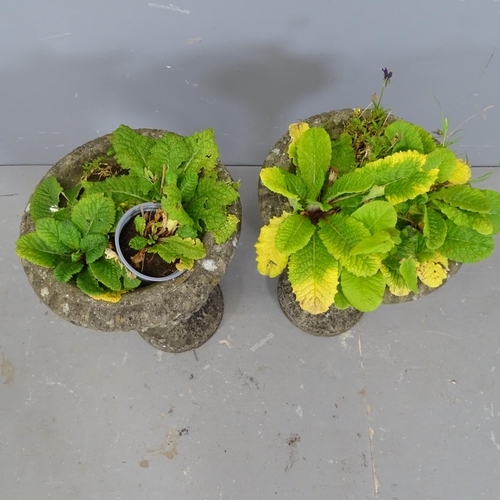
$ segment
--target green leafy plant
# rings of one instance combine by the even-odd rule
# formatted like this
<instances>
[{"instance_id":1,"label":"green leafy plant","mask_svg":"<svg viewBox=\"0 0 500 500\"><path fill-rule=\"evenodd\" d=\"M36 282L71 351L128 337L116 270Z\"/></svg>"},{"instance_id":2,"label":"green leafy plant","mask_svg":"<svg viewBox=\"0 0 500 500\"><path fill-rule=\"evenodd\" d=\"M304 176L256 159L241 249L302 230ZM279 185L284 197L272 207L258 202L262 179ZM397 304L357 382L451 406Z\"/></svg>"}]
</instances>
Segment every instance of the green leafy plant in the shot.
<instances>
[{"instance_id":1,"label":"green leafy plant","mask_svg":"<svg viewBox=\"0 0 500 500\"><path fill-rule=\"evenodd\" d=\"M148 252L157 254L167 263L176 263L176 266L179 270L192 268L195 260L205 257L206 253L205 247L199 238L194 233L194 238L188 237L181 237L177 232L179 222L168 217L168 213L161 209L157 209L153 212L146 212L135 217L134 222L135 228L138 234L130 240L129 244L131 248L139 251L131 257L132 264L138 269L140 269Z\"/></svg>"},{"instance_id":2,"label":"green leafy plant","mask_svg":"<svg viewBox=\"0 0 500 500\"><path fill-rule=\"evenodd\" d=\"M500 193L474 188L470 185L471 168L442 143L437 141L421 127L391 117L389 112L380 107L380 101L375 94L372 98L373 110L355 110L340 136L333 140L325 129L328 125L311 128L305 123L292 124L289 129L291 140L288 147L290 170L274 167L262 169L259 179L268 189L287 198L293 210L274 217L262 228L256 246L258 271L273 278L288 268L288 277L301 308L312 314L325 313L333 303L339 310L352 306L361 311L372 311L381 304L387 286L393 294L401 296L416 293L419 281L431 287L438 287L447 276L449 260L461 262L474 262L487 258L494 249L494 235L500 231ZM384 69L384 89L390 81L391 73Z\"/></svg>"},{"instance_id":3,"label":"green leafy plant","mask_svg":"<svg viewBox=\"0 0 500 500\"><path fill-rule=\"evenodd\" d=\"M200 239L207 232L211 232L217 244L226 242L235 231L239 222L237 217L228 212L228 206L238 199L238 184L219 178L217 171L218 151L211 128L185 138L168 132L156 140L122 125L112 134L108 158L98 158L83 165L81 181L65 191L55 177L48 177L37 186L30 200L29 212L36 231L21 236L16 243L16 252L19 257L41 266L54 269L55 280L65 283L74 278L77 286L85 293L97 299L117 301L123 293L138 286L140 281L122 266L114 250L113 236L117 221L131 206L151 201L159 201L168 219L169 235L159 234L159 226L147 244L168 262L177 262L179 269L191 269L195 260L205 256L205 249Z\"/></svg>"}]
</instances>

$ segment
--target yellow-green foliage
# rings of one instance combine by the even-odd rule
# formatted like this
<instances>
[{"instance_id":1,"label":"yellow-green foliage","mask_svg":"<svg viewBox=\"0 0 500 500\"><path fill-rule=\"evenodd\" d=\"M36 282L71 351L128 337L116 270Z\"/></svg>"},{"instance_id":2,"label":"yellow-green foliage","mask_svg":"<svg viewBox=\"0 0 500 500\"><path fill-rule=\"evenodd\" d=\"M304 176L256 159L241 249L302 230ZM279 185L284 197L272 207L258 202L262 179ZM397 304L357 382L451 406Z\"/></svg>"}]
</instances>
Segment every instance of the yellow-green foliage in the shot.
<instances>
[{"instance_id":1,"label":"yellow-green foliage","mask_svg":"<svg viewBox=\"0 0 500 500\"><path fill-rule=\"evenodd\" d=\"M493 235L500 231L500 193L470 187L470 167L445 146L436 144L432 137L422 128L400 120L386 126L378 108L372 122L366 128L358 113L337 140L332 141L325 129L301 123L290 125L289 158L296 167L294 174L277 167L262 169L260 176L262 183L270 190L288 198L294 211L273 218L261 231L256 247L258 272L271 277L277 276L288 266L290 284L302 309L312 314L325 313L333 303L339 308L354 307L361 311L372 311L381 304L386 286L393 294L402 296L417 292L418 280L431 287L437 287L447 278L448 258L460 262L475 262L489 256L494 248ZM373 139L353 130L366 130L371 126L377 133ZM364 154L355 149L353 144L363 144Z\"/></svg>"}]
</instances>

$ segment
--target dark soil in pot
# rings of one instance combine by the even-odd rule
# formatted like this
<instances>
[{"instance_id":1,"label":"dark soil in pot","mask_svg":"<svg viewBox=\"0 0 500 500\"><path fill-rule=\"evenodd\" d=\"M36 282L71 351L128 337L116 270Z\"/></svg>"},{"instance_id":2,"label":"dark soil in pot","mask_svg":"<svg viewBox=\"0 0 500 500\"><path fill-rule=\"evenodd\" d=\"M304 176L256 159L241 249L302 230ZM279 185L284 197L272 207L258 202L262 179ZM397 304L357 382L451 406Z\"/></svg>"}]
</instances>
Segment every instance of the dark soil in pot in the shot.
<instances>
[{"instance_id":1,"label":"dark soil in pot","mask_svg":"<svg viewBox=\"0 0 500 500\"><path fill-rule=\"evenodd\" d=\"M158 254L141 250L136 250L130 247L129 243L132 238L139 235L135 227L133 218L122 229L119 240L122 253L129 264L135 268L141 273L147 276L156 277L162 277L167 276L177 271L175 263L166 263Z\"/></svg>"}]
</instances>

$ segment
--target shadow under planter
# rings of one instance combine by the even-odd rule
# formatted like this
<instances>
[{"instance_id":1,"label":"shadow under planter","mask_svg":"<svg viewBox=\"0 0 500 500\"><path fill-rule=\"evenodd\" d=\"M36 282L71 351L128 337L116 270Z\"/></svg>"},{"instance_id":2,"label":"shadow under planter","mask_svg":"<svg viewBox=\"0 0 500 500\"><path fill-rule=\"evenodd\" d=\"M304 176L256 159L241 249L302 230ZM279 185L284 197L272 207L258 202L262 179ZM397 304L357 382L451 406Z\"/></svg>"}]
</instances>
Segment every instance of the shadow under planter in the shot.
<instances>
[{"instance_id":1,"label":"shadow under planter","mask_svg":"<svg viewBox=\"0 0 500 500\"><path fill-rule=\"evenodd\" d=\"M297 302L288 278L288 272L286 268L279 278L277 293L279 302L285 316L296 326L305 332L317 336L335 336L346 332L359 321L363 313L352 307L341 310L332 305L326 313L314 315L304 311ZM258 190L259 208L263 224L267 225L273 217L280 216L284 212L294 212L287 198L268 189L259 179ZM304 120L310 127L321 126L327 131L332 140L338 139L343 130L346 123L353 117L354 111L349 108L318 114ZM262 168L280 167L288 171L293 172L295 168L288 155L288 149L291 139L287 131L274 145L264 162ZM412 301L426 296L439 288L432 288L419 281L417 295L412 292L405 296L397 296L392 294L387 287L384 294L383 303L388 304L394 304ZM449 269L446 278L440 286L444 285L460 268L462 264L454 261L449 261ZM389 116L388 123L395 121L397 117Z\"/></svg>"},{"instance_id":2,"label":"shadow under planter","mask_svg":"<svg viewBox=\"0 0 500 500\"><path fill-rule=\"evenodd\" d=\"M236 232L225 243L218 245L210 232L205 235L203 241L206 251L206 257L195 262L193 269L171 280L144 286L123 295L119 302L112 303L94 299L80 291L73 282L61 283L55 280L52 270L38 266L23 260L23 266L29 282L37 295L56 315L78 326L106 332L127 331L138 331L143 338L157 349L169 352L182 352L199 347L215 333L222 318L224 306L222 293L218 284L234 254L238 245L241 223ZM99 157L105 157L111 146L109 134L82 145L56 163L43 178L54 175L65 190L79 183L83 171L82 165ZM29 214L29 204L21 220L21 236L36 228ZM167 131L152 129L137 129L139 133L158 139ZM229 173L223 164L218 162L216 169L219 179L232 180ZM228 207L228 212L241 219L241 203L239 199ZM113 163L114 159L108 156L107 163Z\"/></svg>"}]
</instances>

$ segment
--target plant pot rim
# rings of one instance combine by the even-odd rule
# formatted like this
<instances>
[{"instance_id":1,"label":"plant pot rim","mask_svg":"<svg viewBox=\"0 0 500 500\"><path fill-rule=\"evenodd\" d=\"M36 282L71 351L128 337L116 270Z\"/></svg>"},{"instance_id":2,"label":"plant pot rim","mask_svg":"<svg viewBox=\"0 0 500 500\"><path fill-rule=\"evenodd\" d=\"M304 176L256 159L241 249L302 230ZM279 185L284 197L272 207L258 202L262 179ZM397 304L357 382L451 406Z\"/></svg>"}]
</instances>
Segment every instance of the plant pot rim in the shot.
<instances>
[{"instance_id":1,"label":"plant pot rim","mask_svg":"<svg viewBox=\"0 0 500 500\"><path fill-rule=\"evenodd\" d=\"M161 203L155 202L145 202L140 204L133 206L122 215L116 227L114 240L115 248L121 263L125 266L127 270L136 275L136 277L146 284L150 284L172 280L182 275L186 270L178 270L166 276L158 277L147 275L139 271L132 266L123 255L119 241L122 229L135 216L144 211L151 212L154 210L162 207Z\"/></svg>"}]
</instances>

